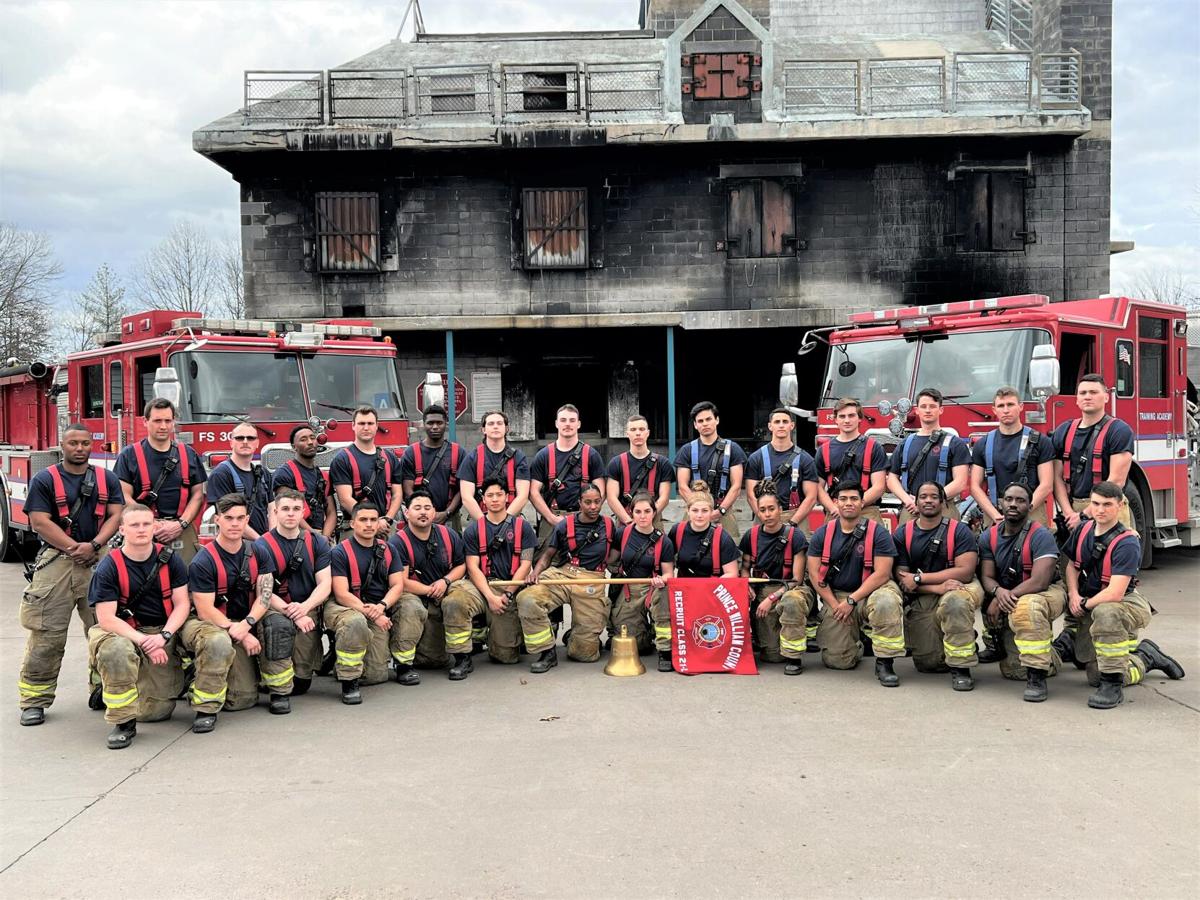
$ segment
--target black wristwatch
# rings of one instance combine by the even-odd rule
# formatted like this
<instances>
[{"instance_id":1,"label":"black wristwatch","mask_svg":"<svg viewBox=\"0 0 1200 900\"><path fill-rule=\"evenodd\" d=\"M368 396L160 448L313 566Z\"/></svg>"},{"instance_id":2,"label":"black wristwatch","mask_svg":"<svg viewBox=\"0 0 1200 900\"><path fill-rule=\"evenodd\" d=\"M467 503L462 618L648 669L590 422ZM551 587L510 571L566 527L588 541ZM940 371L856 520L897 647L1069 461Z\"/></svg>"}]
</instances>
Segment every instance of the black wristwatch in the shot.
<instances>
[{"instance_id":1,"label":"black wristwatch","mask_svg":"<svg viewBox=\"0 0 1200 900\"><path fill-rule=\"evenodd\" d=\"M922 574L919 570L918 572L914 573L912 577L916 585L920 585L922 580Z\"/></svg>"},{"instance_id":2,"label":"black wristwatch","mask_svg":"<svg viewBox=\"0 0 1200 900\"><path fill-rule=\"evenodd\" d=\"M98 553L100 550L102 545L94 539L89 542L89 543L94 552Z\"/></svg>"},{"instance_id":3,"label":"black wristwatch","mask_svg":"<svg viewBox=\"0 0 1200 900\"><path fill-rule=\"evenodd\" d=\"M246 623L252 627L257 624L257 619L251 615L247 615L244 620Z\"/></svg>"},{"instance_id":4,"label":"black wristwatch","mask_svg":"<svg viewBox=\"0 0 1200 900\"><path fill-rule=\"evenodd\" d=\"M169 630L165 629L160 632L160 636L164 639L164 643L169 643L174 633Z\"/></svg>"},{"instance_id":5,"label":"black wristwatch","mask_svg":"<svg viewBox=\"0 0 1200 900\"><path fill-rule=\"evenodd\" d=\"M846 602L851 608L855 607L858 601L854 596L848 596Z\"/></svg>"},{"instance_id":6,"label":"black wristwatch","mask_svg":"<svg viewBox=\"0 0 1200 900\"><path fill-rule=\"evenodd\" d=\"M727 513L727 509L723 506L719 506L718 509L719 512L722 517L726 515Z\"/></svg>"}]
</instances>

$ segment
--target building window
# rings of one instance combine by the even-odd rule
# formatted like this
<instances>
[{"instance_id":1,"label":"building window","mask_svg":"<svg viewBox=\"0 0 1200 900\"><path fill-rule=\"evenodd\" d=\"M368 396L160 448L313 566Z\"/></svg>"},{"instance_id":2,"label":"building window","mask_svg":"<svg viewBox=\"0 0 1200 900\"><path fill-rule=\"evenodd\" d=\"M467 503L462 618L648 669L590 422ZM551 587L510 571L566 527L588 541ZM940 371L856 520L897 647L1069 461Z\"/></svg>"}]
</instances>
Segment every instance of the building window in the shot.
<instances>
[{"instance_id":1,"label":"building window","mask_svg":"<svg viewBox=\"0 0 1200 900\"><path fill-rule=\"evenodd\" d=\"M80 415L84 418L102 418L104 414L104 368L102 364L83 366L81 372L81 381L82 391L81 402L82 410Z\"/></svg>"},{"instance_id":2,"label":"building window","mask_svg":"<svg viewBox=\"0 0 1200 900\"><path fill-rule=\"evenodd\" d=\"M523 225L524 247L523 259L525 269L537 269L587 268L588 263L588 217L587 190L583 188L557 189L538 189L523 189L521 210Z\"/></svg>"},{"instance_id":3,"label":"building window","mask_svg":"<svg viewBox=\"0 0 1200 900\"><path fill-rule=\"evenodd\" d=\"M735 183L729 187L727 215L727 245L729 258L762 258L792 256L796 250L794 199L789 185L775 180L761 179Z\"/></svg>"},{"instance_id":4,"label":"building window","mask_svg":"<svg viewBox=\"0 0 1200 900\"><path fill-rule=\"evenodd\" d=\"M1167 386L1168 382L1168 324L1167 319L1139 316L1138 331L1138 397L1143 398L1164 398L1168 396Z\"/></svg>"},{"instance_id":5,"label":"building window","mask_svg":"<svg viewBox=\"0 0 1200 900\"><path fill-rule=\"evenodd\" d=\"M316 199L317 248L319 270L323 272L379 272L379 201L377 192L317 192Z\"/></svg>"},{"instance_id":6,"label":"building window","mask_svg":"<svg viewBox=\"0 0 1200 900\"><path fill-rule=\"evenodd\" d=\"M1116 379L1115 388L1119 398L1128 398L1134 396L1134 373L1135 369L1134 346L1133 340L1117 340L1115 345L1116 357Z\"/></svg>"},{"instance_id":7,"label":"building window","mask_svg":"<svg viewBox=\"0 0 1200 900\"><path fill-rule=\"evenodd\" d=\"M685 83L685 94L690 90L695 100L728 99L743 99L749 97L752 91L761 90L761 81L751 79L751 53L698 53L691 56L692 80Z\"/></svg>"},{"instance_id":8,"label":"building window","mask_svg":"<svg viewBox=\"0 0 1200 900\"><path fill-rule=\"evenodd\" d=\"M566 113L570 117L581 112L579 71L577 65L547 65L534 67L503 67L503 110L506 115L541 117L547 115Z\"/></svg>"},{"instance_id":9,"label":"building window","mask_svg":"<svg viewBox=\"0 0 1200 900\"><path fill-rule=\"evenodd\" d=\"M959 172L955 179L956 207L956 235L958 249L962 251L1018 251L1024 249L1028 234L1025 223L1025 176L1019 173Z\"/></svg>"}]
</instances>

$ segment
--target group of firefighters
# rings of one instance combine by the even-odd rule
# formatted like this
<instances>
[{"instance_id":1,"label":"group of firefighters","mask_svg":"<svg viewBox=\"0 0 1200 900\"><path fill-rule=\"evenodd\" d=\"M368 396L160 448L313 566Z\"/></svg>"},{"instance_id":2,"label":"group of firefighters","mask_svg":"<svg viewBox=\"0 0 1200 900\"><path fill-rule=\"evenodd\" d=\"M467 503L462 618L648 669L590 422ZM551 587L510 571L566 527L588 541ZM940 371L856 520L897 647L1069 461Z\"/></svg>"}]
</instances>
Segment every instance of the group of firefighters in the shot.
<instances>
[{"instance_id":1,"label":"group of firefighters","mask_svg":"<svg viewBox=\"0 0 1200 900\"><path fill-rule=\"evenodd\" d=\"M258 430L248 422L231 430L231 456L208 472L193 449L175 440L175 409L168 400L153 399L144 410L147 438L122 449L112 470L90 464L91 436L82 424L64 429L61 461L31 479L24 509L42 542L19 615L29 635L19 681L21 724L40 725L53 701L73 608L87 627L93 708L106 710L110 749L129 747L138 723L169 718L182 695L191 699L194 733L213 731L219 711L252 708L266 692L270 713L285 714L318 674L333 670L345 704L362 703L361 686L389 681L417 686L422 668L446 669L451 680L467 679L483 646L493 663L514 664L529 653L534 674L555 667L563 605L572 607L565 653L581 663L600 659L603 634L629 629L643 652L658 651L658 671L671 671L673 630L665 589L667 578L750 577L754 645L762 661L783 663L786 675L801 675L805 653L819 649L825 667L848 670L872 654L879 683L897 687L894 659L911 654L917 672L949 672L953 690L970 691L977 664L997 660L1005 678L1025 681L1025 701L1046 700L1048 679L1066 662L1087 670L1091 708L1112 708L1152 670L1182 679L1181 665L1140 635L1153 611L1137 588L1142 549L1123 493L1134 444L1129 426L1105 413L1107 389L1100 375L1087 375L1078 385L1079 417L1046 437L1023 424L1019 391L1002 386L993 399L997 428L972 447L940 425L943 398L935 388L920 391L915 408L920 427L887 455L875 438L861 434L863 406L853 397L835 403L836 434L812 455L795 445L793 414L776 408L767 419L771 441L749 454L719 433L719 413L710 401L690 410L696 436L671 459L650 450L648 420L637 414L626 423L629 449L608 462L579 438L580 412L569 404L556 411L557 438L530 459L507 441L508 415L498 410L483 415L483 442L472 449L447 440L447 411L436 405L423 411L424 437L399 455L376 445L378 413L367 405L353 411L354 442L337 451L327 472L317 466L318 435L306 424L290 432L294 458L270 473L257 464ZM886 491L901 501L896 532L883 528L878 503ZM742 535L731 511L743 492L757 522ZM215 540L199 542L196 528L206 502L214 507ZM663 523L673 483L687 508L683 522ZM960 519L958 498L973 497L984 520L973 528ZM809 515L819 502L826 522L806 536ZM982 611L985 651L977 647L976 611ZM528 503L536 510L537 530L523 514Z\"/></svg>"}]
</instances>

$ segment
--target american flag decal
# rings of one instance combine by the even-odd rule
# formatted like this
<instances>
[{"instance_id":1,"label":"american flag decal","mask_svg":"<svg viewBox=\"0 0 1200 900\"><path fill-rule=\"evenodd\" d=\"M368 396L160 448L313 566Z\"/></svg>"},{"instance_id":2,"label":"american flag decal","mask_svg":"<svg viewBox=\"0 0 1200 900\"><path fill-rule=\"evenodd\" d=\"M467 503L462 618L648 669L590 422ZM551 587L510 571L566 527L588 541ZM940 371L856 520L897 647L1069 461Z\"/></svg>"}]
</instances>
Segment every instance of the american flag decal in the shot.
<instances>
[{"instance_id":1,"label":"american flag decal","mask_svg":"<svg viewBox=\"0 0 1200 900\"><path fill-rule=\"evenodd\" d=\"M1132 356L1129 347L1122 344L1118 350L1118 361L1127 365L1132 365Z\"/></svg>"}]
</instances>

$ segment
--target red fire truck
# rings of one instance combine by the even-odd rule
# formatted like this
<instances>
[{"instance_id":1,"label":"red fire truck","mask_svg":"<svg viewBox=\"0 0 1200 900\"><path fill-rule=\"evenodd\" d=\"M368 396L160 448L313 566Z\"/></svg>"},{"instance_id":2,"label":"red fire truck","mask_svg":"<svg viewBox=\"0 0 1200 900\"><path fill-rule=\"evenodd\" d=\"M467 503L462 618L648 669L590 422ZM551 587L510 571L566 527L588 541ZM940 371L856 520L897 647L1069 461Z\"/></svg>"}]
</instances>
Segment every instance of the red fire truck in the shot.
<instances>
[{"instance_id":1,"label":"red fire truck","mask_svg":"<svg viewBox=\"0 0 1200 900\"><path fill-rule=\"evenodd\" d=\"M921 387L936 387L947 397L942 425L972 443L997 426L991 407L996 387L1014 385L1024 392L1026 423L1046 433L1079 415L1074 398L1078 378L1091 371L1103 374L1111 388L1110 413L1131 425L1137 445L1126 491L1138 531L1153 536L1147 544L1147 565L1151 549L1200 543L1200 512L1197 497L1197 428L1195 387L1187 381L1187 312L1180 307L1119 296L1051 303L1044 295L1024 295L914 307L897 307L850 315L848 327L808 331L799 352L802 356L826 342L828 355L816 412L800 411L816 423L818 444L836 434L831 403L846 395L862 401L869 433L892 450L917 424L911 401ZM780 381L783 404L797 406L796 363L787 363Z\"/></svg>"},{"instance_id":2,"label":"red fire truck","mask_svg":"<svg viewBox=\"0 0 1200 900\"><path fill-rule=\"evenodd\" d=\"M244 419L260 430L260 459L269 471L292 456L287 436L296 423L309 422L326 446L317 460L326 466L334 450L354 440L348 421L354 407L368 402L380 410L379 444L398 449L409 443L409 426L396 371L396 349L368 321L334 320L310 323L206 319L196 314L154 310L124 317L119 335L106 336L98 348L70 354L62 365L34 363L0 369L0 558L30 531L23 506L30 477L59 460L60 429L73 420L86 424L93 436L93 461L111 467L122 447L145 436L142 414L146 401L162 395L177 403L179 439L195 448L210 468L229 455L229 430Z\"/></svg>"}]
</instances>

